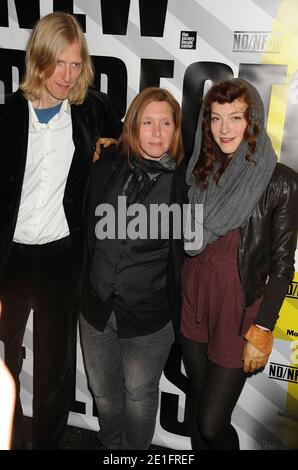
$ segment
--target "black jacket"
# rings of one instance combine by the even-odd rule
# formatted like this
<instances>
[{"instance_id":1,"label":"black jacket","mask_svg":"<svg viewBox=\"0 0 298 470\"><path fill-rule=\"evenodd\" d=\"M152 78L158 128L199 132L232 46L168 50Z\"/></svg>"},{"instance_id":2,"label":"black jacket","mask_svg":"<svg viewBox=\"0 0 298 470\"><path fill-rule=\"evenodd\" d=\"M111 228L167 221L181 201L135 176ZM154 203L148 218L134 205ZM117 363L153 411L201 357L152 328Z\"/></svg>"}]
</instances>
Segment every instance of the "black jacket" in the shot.
<instances>
[{"instance_id":1,"label":"black jacket","mask_svg":"<svg viewBox=\"0 0 298 470\"><path fill-rule=\"evenodd\" d=\"M111 189L114 185L122 169L127 163L126 158L121 154L117 148L108 148L102 155L98 162L92 166L89 179L88 188L86 192L85 211L84 222L85 220L85 235L84 264L81 280L82 308L83 313L87 308L96 310L105 309L105 305L98 297L94 304L90 301L89 306L86 306L85 297L86 285L89 279L95 242L94 218L95 210L98 205L107 201L107 197ZM168 298L171 310L175 332L179 335L180 326L179 322L180 316L180 308L177 306L180 301L180 278L179 271L184 259L183 244L183 240L172 240L170 234L167 274L168 294ZM170 204L175 203L181 204L187 202L187 188L185 180L185 166L183 161L175 171L173 176L170 200ZM174 254L172 250L177 250Z\"/></svg>"},{"instance_id":2,"label":"black jacket","mask_svg":"<svg viewBox=\"0 0 298 470\"><path fill-rule=\"evenodd\" d=\"M85 100L81 105L71 105L71 115L73 131L73 138L75 149L66 184L63 202L64 209L70 232L71 241L75 249L75 253L79 255L81 250L82 226L82 203L88 172L92 159L92 150L97 137L118 137L121 131L122 124L113 113L110 101L107 95L90 89ZM19 90L18 92L5 96L5 104L0 105L0 276L3 272L9 253L15 229L20 202L27 155L29 118L28 103Z\"/></svg>"},{"instance_id":3,"label":"black jacket","mask_svg":"<svg viewBox=\"0 0 298 470\"><path fill-rule=\"evenodd\" d=\"M287 291L288 286L294 275L295 251L297 240L298 212L298 174L290 168L278 162L274 171L268 186L259 201L251 217L240 228L240 241L238 255L238 267L244 294L245 307L249 306L259 297L264 296L260 309L255 322L273 330L278 317L278 314Z\"/></svg>"},{"instance_id":4,"label":"black jacket","mask_svg":"<svg viewBox=\"0 0 298 470\"><path fill-rule=\"evenodd\" d=\"M238 252L238 268L244 295L243 321L245 313L245 308L252 304L255 300L263 295L263 300L255 322L273 330L289 284L294 274L295 250L297 242L298 208L298 173L283 164L278 163L267 187L250 217L240 228L240 242ZM169 277L172 305L171 305L177 330L179 330L181 310L181 287L180 274L182 265L185 259L183 251L183 242L179 240L171 240L172 247L171 252L172 256L169 260ZM187 202L187 189L185 179L186 164L183 164L175 175L172 202Z\"/></svg>"}]
</instances>

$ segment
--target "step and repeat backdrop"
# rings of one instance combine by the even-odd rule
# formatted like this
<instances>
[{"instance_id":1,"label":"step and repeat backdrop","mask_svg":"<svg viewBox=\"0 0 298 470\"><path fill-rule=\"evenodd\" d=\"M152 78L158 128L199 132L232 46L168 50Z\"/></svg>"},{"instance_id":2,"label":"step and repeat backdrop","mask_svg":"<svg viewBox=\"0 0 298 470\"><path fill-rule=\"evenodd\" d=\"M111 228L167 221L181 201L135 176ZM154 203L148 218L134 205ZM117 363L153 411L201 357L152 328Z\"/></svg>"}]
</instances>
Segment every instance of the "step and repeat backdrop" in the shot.
<instances>
[{"instance_id":1,"label":"step and repeat backdrop","mask_svg":"<svg viewBox=\"0 0 298 470\"><path fill-rule=\"evenodd\" d=\"M0 99L6 93L16 90L24 69L24 51L33 24L41 17L53 11L67 11L75 15L83 27L96 70L95 87L108 93L118 114L123 118L128 105L136 94L146 86L161 86L170 90L181 104L183 112L183 134L187 153L191 151L202 96L212 82L227 78L240 77L248 80L258 88L264 100L267 118L267 128L280 161L298 170L298 0L176 0L0 0ZM274 350L264 371L252 377L248 380L233 414L233 422L239 432L241 449L298 449L298 273L296 273L281 310L275 333ZM164 371L160 386L160 403L153 443L174 449L190 449L190 441L187 430L186 397L187 381L179 349L174 346ZM77 373L69 424L98 431L98 423L93 403L86 383L79 340L77 346ZM24 341L24 365L21 377L24 412L30 416L32 405L32 318L28 323ZM298 256L296 251L296 271L298 271Z\"/></svg>"}]
</instances>

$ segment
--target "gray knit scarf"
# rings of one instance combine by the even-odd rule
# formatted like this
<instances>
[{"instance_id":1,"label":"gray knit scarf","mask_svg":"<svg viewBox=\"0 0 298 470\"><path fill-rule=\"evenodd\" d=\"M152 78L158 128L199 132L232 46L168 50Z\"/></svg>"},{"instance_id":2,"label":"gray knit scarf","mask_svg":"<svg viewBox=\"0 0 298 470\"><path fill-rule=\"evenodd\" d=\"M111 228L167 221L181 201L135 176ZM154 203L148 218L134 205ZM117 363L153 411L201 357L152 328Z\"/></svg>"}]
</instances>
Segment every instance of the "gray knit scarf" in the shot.
<instances>
[{"instance_id":1,"label":"gray knit scarf","mask_svg":"<svg viewBox=\"0 0 298 470\"><path fill-rule=\"evenodd\" d=\"M203 239L201 248L186 251L190 256L194 256L202 252L206 247L231 230L240 227L245 220L250 217L257 203L267 187L277 162L277 158L264 126L264 107L258 91L248 82L241 80L249 90L254 104L252 117L260 129L253 158L254 164L245 158L248 152L248 144L244 139L216 185L213 179L213 175L209 175L208 186L205 190L197 183L193 171L201 151L202 124L204 105L200 111L193 153L189 162L186 178L190 187L188 195L191 204L203 204ZM201 221L195 220L195 212L192 210L191 227L198 227ZM240 81L240 79L233 79L232 81Z\"/></svg>"}]
</instances>

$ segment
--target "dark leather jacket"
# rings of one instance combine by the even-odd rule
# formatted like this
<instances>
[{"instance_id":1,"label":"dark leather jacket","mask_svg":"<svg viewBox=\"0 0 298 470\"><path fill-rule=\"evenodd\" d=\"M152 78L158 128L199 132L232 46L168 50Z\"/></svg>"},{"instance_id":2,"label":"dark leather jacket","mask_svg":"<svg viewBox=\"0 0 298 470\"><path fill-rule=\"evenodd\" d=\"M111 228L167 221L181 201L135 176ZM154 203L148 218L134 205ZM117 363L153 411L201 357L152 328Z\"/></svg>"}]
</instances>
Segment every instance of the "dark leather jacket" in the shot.
<instances>
[{"instance_id":1,"label":"dark leather jacket","mask_svg":"<svg viewBox=\"0 0 298 470\"><path fill-rule=\"evenodd\" d=\"M273 330L276 321L289 284L294 274L295 250L297 242L298 208L298 174L290 168L278 162L274 171L270 182L251 216L240 228L240 241L238 255L238 267L244 294L244 307L251 305L257 298L263 296L263 300L255 322Z\"/></svg>"}]
</instances>

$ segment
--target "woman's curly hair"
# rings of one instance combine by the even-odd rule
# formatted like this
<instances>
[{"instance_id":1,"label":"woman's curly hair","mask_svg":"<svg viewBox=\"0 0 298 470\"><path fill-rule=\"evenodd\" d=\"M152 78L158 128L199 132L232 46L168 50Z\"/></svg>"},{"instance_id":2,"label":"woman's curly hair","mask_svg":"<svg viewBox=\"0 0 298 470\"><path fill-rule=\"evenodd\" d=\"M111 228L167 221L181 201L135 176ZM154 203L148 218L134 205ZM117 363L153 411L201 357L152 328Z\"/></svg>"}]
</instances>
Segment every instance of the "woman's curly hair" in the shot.
<instances>
[{"instance_id":1,"label":"woman's curly hair","mask_svg":"<svg viewBox=\"0 0 298 470\"><path fill-rule=\"evenodd\" d=\"M208 184L208 176L214 172L214 162L217 161L220 165L212 177L217 184L219 180L229 163L229 159L225 157L214 140L211 130L211 107L214 102L218 102L219 104L232 103L234 100L239 99L247 104L247 108L244 114L247 123L247 127L244 134L244 139L247 141L249 149L245 159L252 161L256 145L256 138L259 132L259 128L252 118L253 114L254 103L249 90L243 82L235 80L231 81L226 80L214 85L207 93L203 101L204 110L202 122L202 141L200 155L194 170L197 181L203 188L207 188Z\"/></svg>"}]
</instances>

